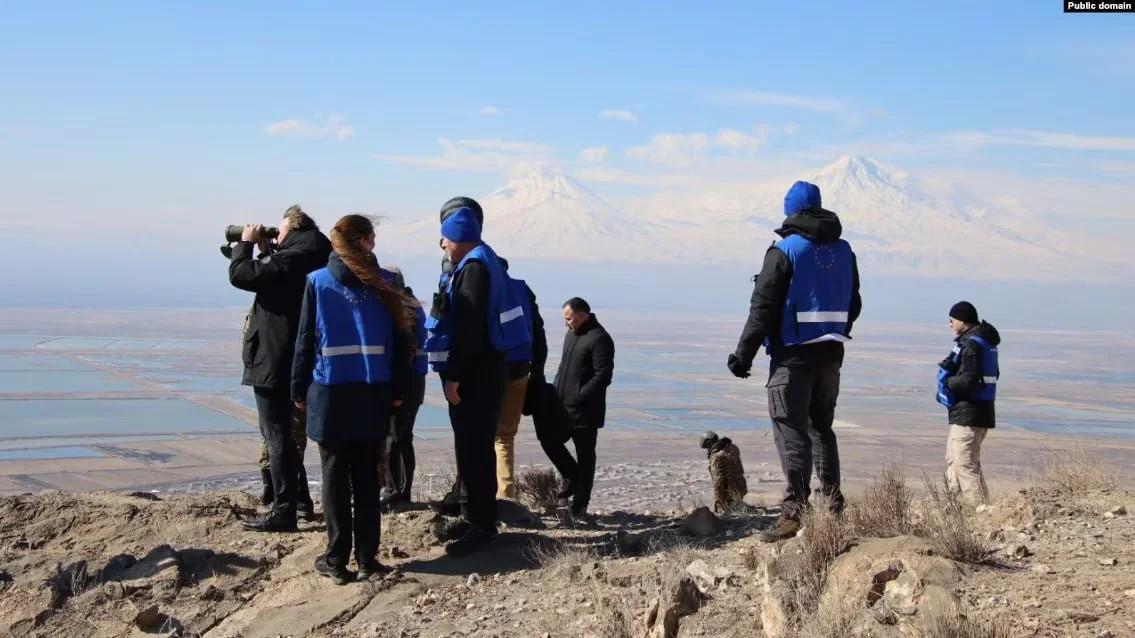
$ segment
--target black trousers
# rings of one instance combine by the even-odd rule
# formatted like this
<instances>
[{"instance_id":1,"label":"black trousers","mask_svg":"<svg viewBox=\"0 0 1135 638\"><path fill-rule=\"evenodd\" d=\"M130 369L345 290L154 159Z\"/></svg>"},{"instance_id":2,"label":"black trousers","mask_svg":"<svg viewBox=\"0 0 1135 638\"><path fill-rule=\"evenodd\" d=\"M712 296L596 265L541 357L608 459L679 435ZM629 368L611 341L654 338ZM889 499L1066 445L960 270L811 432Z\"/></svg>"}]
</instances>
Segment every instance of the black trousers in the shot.
<instances>
[{"instance_id":1,"label":"black trousers","mask_svg":"<svg viewBox=\"0 0 1135 638\"><path fill-rule=\"evenodd\" d=\"M481 376L463 380L459 386L460 404L448 406L453 431L460 489L464 492L461 505L463 518L472 525L484 530L495 530L497 521L496 492L496 464L494 443L505 379L505 371L503 363L498 370L494 367Z\"/></svg>"},{"instance_id":2,"label":"black trousers","mask_svg":"<svg viewBox=\"0 0 1135 638\"><path fill-rule=\"evenodd\" d=\"M415 376L410 391L402 405L394 409L392 423L393 440L389 452L387 462L386 485L390 500L409 502L412 496L413 478L416 467L416 459L413 444L413 430L417 414L422 403L421 397L424 393L425 377Z\"/></svg>"},{"instance_id":3,"label":"black trousers","mask_svg":"<svg viewBox=\"0 0 1135 638\"><path fill-rule=\"evenodd\" d=\"M295 520L298 489L298 478L302 463L291 433L294 407L290 397L289 389L286 384L282 387L274 388L253 387L259 419L260 430L267 446L270 472L274 491L273 515L289 520Z\"/></svg>"},{"instance_id":4,"label":"black trousers","mask_svg":"<svg viewBox=\"0 0 1135 638\"><path fill-rule=\"evenodd\" d=\"M811 494L810 479L814 467L821 486L821 492L831 498L831 510L841 512L845 502L840 487L840 466L837 438L832 428L839 390L841 361L812 360L808 361L794 361L789 365L772 363L767 385L769 409L775 443L787 483L786 492L782 505L785 516L799 518Z\"/></svg>"},{"instance_id":5,"label":"black trousers","mask_svg":"<svg viewBox=\"0 0 1135 638\"><path fill-rule=\"evenodd\" d=\"M592 492L597 461L596 453L598 428L573 428L567 433L574 444L576 451L576 458L572 457L566 446L566 441L559 437L544 437L539 440L545 453L562 476L573 484L575 491L572 502L573 513L581 514L586 512Z\"/></svg>"},{"instance_id":6,"label":"black trousers","mask_svg":"<svg viewBox=\"0 0 1135 638\"><path fill-rule=\"evenodd\" d=\"M346 566L351 556L353 531L354 556L359 566L377 558L381 526L378 487L379 441L339 441L319 444L323 484L322 489L323 507L328 536L327 563L333 566Z\"/></svg>"}]
</instances>

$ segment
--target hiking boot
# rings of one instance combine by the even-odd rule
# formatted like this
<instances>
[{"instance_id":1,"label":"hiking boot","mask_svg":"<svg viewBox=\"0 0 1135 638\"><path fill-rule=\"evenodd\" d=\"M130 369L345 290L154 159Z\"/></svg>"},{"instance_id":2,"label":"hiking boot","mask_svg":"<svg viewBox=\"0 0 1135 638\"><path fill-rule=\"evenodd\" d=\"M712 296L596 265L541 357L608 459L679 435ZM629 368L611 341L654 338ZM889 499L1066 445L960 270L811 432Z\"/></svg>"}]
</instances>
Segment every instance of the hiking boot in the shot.
<instances>
[{"instance_id":1,"label":"hiking boot","mask_svg":"<svg viewBox=\"0 0 1135 638\"><path fill-rule=\"evenodd\" d=\"M575 495L575 485L573 480L565 480L560 490L557 494L557 498L562 499L567 499Z\"/></svg>"},{"instance_id":2,"label":"hiking boot","mask_svg":"<svg viewBox=\"0 0 1135 638\"><path fill-rule=\"evenodd\" d=\"M760 538L763 542L770 543L788 539L795 537L801 526L798 519L788 517L781 513L772 529L761 532Z\"/></svg>"},{"instance_id":3,"label":"hiking boot","mask_svg":"<svg viewBox=\"0 0 1135 638\"><path fill-rule=\"evenodd\" d=\"M465 534L445 547L445 551L448 556L455 557L461 557L466 556L484 548L499 536L496 530L487 530L471 527Z\"/></svg>"},{"instance_id":4,"label":"hiking boot","mask_svg":"<svg viewBox=\"0 0 1135 638\"><path fill-rule=\"evenodd\" d=\"M362 581L368 580L375 575L384 575L393 571L393 568L383 564L374 559L361 562L357 573L357 580Z\"/></svg>"},{"instance_id":5,"label":"hiking boot","mask_svg":"<svg viewBox=\"0 0 1135 638\"><path fill-rule=\"evenodd\" d=\"M355 574L347 569L345 566L337 566L328 564L326 556L319 556L314 563L314 571L321 576L329 577L334 584L339 585L344 585L355 580Z\"/></svg>"},{"instance_id":6,"label":"hiking boot","mask_svg":"<svg viewBox=\"0 0 1135 638\"><path fill-rule=\"evenodd\" d=\"M264 515L248 519L241 520L241 524L244 528L252 531L271 532L297 532L298 529L295 518L287 519L272 512L270 512Z\"/></svg>"},{"instance_id":7,"label":"hiking boot","mask_svg":"<svg viewBox=\"0 0 1135 638\"><path fill-rule=\"evenodd\" d=\"M434 512L443 516L455 517L460 515L460 504L455 500L443 499L439 501L430 501L429 508Z\"/></svg>"},{"instance_id":8,"label":"hiking boot","mask_svg":"<svg viewBox=\"0 0 1135 638\"><path fill-rule=\"evenodd\" d=\"M442 543L454 540L466 534L469 530L471 526L466 520L460 518L452 519L440 519L433 522L430 527L431 531L437 540Z\"/></svg>"},{"instance_id":9,"label":"hiking boot","mask_svg":"<svg viewBox=\"0 0 1135 638\"><path fill-rule=\"evenodd\" d=\"M274 491L270 471L269 469L261 469L261 475L263 487L260 499L261 504L265 506L271 505L274 501Z\"/></svg>"}]
</instances>

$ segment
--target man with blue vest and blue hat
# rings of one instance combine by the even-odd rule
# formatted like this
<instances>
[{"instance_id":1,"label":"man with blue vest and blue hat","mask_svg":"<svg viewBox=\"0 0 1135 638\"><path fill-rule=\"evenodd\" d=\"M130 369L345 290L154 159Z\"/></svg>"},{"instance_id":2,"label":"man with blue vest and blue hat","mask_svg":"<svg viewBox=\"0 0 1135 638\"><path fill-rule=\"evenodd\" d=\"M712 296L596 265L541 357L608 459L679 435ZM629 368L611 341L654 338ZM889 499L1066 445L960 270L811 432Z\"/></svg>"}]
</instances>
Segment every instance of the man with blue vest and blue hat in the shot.
<instances>
[{"instance_id":1,"label":"man with blue vest and blue hat","mask_svg":"<svg viewBox=\"0 0 1135 638\"><path fill-rule=\"evenodd\" d=\"M739 378L749 377L753 360L762 344L770 358L769 376L766 386L774 439L787 484L781 514L773 528L760 536L767 543L795 537L810 496L813 466L820 481L820 491L829 499L831 511L839 514L843 509L837 440L833 428L845 342L849 341L851 329L861 310L857 264L850 244L841 238L842 226L837 214L823 208L818 186L799 180L787 192L784 202L785 222L775 231L781 238L768 248L751 297L749 316L734 353L727 360L728 369Z\"/></svg>"},{"instance_id":2,"label":"man with blue vest and blue hat","mask_svg":"<svg viewBox=\"0 0 1135 638\"><path fill-rule=\"evenodd\" d=\"M950 308L948 323L955 336L955 344L951 352L938 366L937 402L948 409L949 432L947 441L946 474L947 484L972 502L980 504L988 501L989 495L980 461L981 447L990 429L995 428L995 401L999 372L998 349L1001 340L998 331L993 325L981 320L975 307L969 301L960 301Z\"/></svg>"},{"instance_id":3,"label":"man with blue vest and blue hat","mask_svg":"<svg viewBox=\"0 0 1135 638\"><path fill-rule=\"evenodd\" d=\"M441 223L442 247L453 267L451 277L427 320L427 336L424 349L442 379L454 434L457 469L466 492L466 502L462 504L463 534L445 548L449 555L462 555L478 550L495 538L497 521L494 441L507 374L506 353L530 340L530 332L522 301L491 248L481 240L481 225L473 208L459 207Z\"/></svg>"}]
</instances>

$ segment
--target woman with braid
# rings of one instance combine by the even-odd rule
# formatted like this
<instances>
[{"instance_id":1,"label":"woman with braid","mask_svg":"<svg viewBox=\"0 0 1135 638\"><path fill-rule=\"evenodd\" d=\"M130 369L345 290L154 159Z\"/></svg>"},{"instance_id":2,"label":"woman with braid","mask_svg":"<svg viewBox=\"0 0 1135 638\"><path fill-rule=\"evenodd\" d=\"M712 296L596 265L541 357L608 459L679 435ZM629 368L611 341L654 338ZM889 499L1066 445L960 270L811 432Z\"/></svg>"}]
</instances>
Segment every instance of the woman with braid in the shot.
<instances>
[{"instance_id":1,"label":"woman with braid","mask_svg":"<svg viewBox=\"0 0 1135 638\"><path fill-rule=\"evenodd\" d=\"M303 301L292 374L292 397L297 407L307 411L307 436L318 444L321 462L323 508L328 534L328 550L315 561L315 570L341 586L357 577L347 567L351 555L353 531L354 555L360 581L389 570L377 561L380 531L378 464L380 448L388 433L392 408L400 404L411 374L412 340L415 316L405 297L385 280L374 257L375 235L373 223L365 216L353 214L341 218L330 232L332 250L327 267L309 274Z\"/></svg>"}]
</instances>

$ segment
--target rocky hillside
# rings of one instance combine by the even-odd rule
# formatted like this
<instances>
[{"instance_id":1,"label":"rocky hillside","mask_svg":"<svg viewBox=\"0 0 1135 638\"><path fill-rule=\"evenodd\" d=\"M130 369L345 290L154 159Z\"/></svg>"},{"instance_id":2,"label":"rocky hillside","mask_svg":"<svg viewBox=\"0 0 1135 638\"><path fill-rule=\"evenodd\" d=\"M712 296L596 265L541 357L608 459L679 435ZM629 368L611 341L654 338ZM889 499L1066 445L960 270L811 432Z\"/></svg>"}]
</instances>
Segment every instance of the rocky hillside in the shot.
<instances>
[{"instance_id":1,"label":"rocky hillside","mask_svg":"<svg viewBox=\"0 0 1135 638\"><path fill-rule=\"evenodd\" d=\"M1040 484L973 511L931 485L910 486L897 471L887 472L837 520L820 512L810 517L798 538L776 546L761 544L755 533L770 525L776 512L754 507L718 518L702 507L690 513L604 512L585 525L552 511L538 517L508 506L509 525L491 551L463 559L446 558L430 529L436 515L424 510L384 516L382 558L399 569L384 579L338 587L311 570L326 538L320 522L303 523L300 534L258 534L242 531L237 520L254 512L252 499L240 492L154 498L147 494L40 494L0 498L0 635L62 638L150 635L226 637L325 636L413 637L456 636L512 637L819 636L916 636L939 637L1081 636L1099 638L1135 635L1135 522L1128 513L1135 500L1101 476L1075 468L1049 472Z\"/></svg>"}]
</instances>

